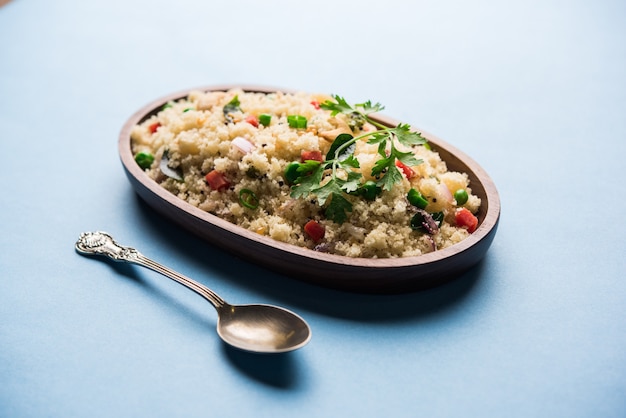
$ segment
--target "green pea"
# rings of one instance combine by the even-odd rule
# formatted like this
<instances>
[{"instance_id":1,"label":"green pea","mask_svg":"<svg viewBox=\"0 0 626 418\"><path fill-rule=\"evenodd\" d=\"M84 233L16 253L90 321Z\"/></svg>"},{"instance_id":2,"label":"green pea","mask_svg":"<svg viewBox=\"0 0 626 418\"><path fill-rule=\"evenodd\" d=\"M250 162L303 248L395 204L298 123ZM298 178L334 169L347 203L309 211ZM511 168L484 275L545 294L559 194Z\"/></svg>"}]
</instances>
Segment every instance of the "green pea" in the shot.
<instances>
[{"instance_id":1,"label":"green pea","mask_svg":"<svg viewBox=\"0 0 626 418\"><path fill-rule=\"evenodd\" d=\"M463 205L467 202L469 197L467 191L464 189L459 189L454 193L454 197L456 201L459 206Z\"/></svg>"},{"instance_id":2,"label":"green pea","mask_svg":"<svg viewBox=\"0 0 626 418\"><path fill-rule=\"evenodd\" d=\"M429 203L427 199L423 197L423 196L420 192L415 189L411 188L407 194L407 198L410 204L417 207L421 209L425 209Z\"/></svg>"},{"instance_id":3,"label":"green pea","mask_svg":"<svg viewBox=\"0 0 626 418\"><path fill-rule=\"evenodd\" d=\"M146 169L150 168L154 160L154 156L152 154L145 152L140 152L135 155L135 160L140 167L145 170Z\"/></svg>"}]
</instances>

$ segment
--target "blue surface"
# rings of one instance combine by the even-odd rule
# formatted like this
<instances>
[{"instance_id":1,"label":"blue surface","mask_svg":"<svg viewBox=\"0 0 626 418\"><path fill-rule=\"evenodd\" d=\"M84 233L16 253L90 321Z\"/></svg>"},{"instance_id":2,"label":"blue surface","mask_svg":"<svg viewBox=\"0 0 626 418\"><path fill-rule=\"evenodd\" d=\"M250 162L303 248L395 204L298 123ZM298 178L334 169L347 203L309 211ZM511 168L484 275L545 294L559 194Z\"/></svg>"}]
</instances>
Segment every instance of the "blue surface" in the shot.
<instances>
[{"instance_id":1,"label":"blue surface","mask_svg":"<svg viewBox=\"0 0 626 418\"><path fill-rule=\"evenodd\" d=\"M2 143L0 246L0 417L342 416L626 417L626 300L624 156L626 152L626 3L619 1L406 2L394 0L364 6L363 2L232 1L228 2L120 0L14 0L0 8L0 136ZM318 288L248 265L180 230L155 214L134 195L119 163L116 144L120 127L134 111L157 97L187 88L222 83L246 83L341 94L353 102L370 99L386 104L385 113L435 134L471 155L493 177L502 198L501 228L483 263L458 280L427 292L393 296L357 295ZM80 232L99 229L112 233L121 244L134 246L148 256L212 287L228 301L281 304L302 314L313 328L313 340L304 349L282 356L256 356L229 350L216 337L214 310L197 295L145 269L117 265L78 256L72 247Z\"/></svg>"}]
</instances>

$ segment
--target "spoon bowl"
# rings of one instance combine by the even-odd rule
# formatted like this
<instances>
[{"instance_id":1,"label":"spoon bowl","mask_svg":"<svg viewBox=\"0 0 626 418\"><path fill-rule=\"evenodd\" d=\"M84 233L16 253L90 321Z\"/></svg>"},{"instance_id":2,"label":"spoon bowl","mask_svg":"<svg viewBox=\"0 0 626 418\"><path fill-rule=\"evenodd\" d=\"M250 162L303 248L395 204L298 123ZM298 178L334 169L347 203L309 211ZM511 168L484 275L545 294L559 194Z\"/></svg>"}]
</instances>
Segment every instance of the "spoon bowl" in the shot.
<instances>
[{"instance_id":1,"label":"spoon bowl","mask_svg":"<svg viewBox=\"0 0 626 418\"><path fill-rule=\"evenodd\" d=\"M85 255L99 255L108 257L115 261L133 263L151 269L192 290L210 302L218 313L217 333L224 342L234 347L245 351L259 353L279 353L291 351L302 347L307 344L311 337L310 327L300 316L286 309L276 306L260 304L240 305L229 304L217 294L205 286L170 269L146 257L133 248L121 246L115 242L111 235L104 232L89 232L81 234L75 246L78 253Z\"/></svg>"},{"instance_id":2,"label":"spoon bowl","mask_svg":"<svg viewBox=\"0 0 626 418\"><path fill-rule=\"evenodd\" d=\"M304 345L310 340L310 331L306 322L290 311L275 306L259 304L249 305L231 305L225 304L219 311L219 317L217 327L217 331L221 338L229 344L243 350L253 352L268 352L268 346L274 352L291 351Z\"/></svg>"}]
</instances>

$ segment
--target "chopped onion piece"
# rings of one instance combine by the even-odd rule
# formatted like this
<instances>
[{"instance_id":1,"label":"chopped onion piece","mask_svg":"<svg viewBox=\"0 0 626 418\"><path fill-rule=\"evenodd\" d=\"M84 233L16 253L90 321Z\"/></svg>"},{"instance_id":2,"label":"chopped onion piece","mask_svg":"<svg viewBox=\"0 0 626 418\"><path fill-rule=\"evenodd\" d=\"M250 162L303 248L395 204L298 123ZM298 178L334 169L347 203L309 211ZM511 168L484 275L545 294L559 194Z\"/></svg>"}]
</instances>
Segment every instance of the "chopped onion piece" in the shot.
<instances>
[{"instance_id":1,"label":"chopped onion piece","mask_svg":"<svg viewBox=\"0 0 626 418\"><path fill-rule=\"evenodd\" d=\"M249 153L250 152L255 148L254 144L253 144L246 139L242 137L238 136L232 140L231 144L245 154Z\"/></svg>"},{"instance_id":2,"label":"chopped onion piece","mask_svg":"<svg viewBox=\"0 0 626 418\"><path fill-rule=\"evenodd\" d=\"M444 183L440 183L439 186L439 196L445 198L445 199L447 203L453 203L455 200L452 194L448 188Z\"/></svg>"}]
</instances>

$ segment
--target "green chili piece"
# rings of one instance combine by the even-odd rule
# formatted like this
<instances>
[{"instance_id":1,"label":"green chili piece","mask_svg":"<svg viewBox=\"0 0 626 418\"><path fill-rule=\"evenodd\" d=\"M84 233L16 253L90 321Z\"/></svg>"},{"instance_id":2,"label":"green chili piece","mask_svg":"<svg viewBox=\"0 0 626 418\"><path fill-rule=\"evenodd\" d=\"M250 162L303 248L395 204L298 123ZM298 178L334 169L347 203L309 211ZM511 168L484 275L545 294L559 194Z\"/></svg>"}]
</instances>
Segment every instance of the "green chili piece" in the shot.
<instances>
[{"instance_id":1,"label":"green chili piece","mask_svg":"<svg viewBox=\"0 0 626 418\"><path fill-rule=\"evenodd\" d=\"M252 209L257 209L259 205L259 201L257 197L254 192L249 189L242 189L239 193L239 202L247 208Z\"/></svg>"},{"instance_id":2,"label":"green chili piece","mask_svg":"<svg viewBox=\"0 0 626 418\"><path fill-rule=\"evenodd\" d=\"M259 123L266 127L270 125L271 120L272 116L268 114L260 114L258 118L259 119Z\"/></svg>"},{"instance_id":3,"label":"green chili piece","mask_svg":"<svg viewBox=\"0 0 626 418\"><path fill-rule=\"evenodd\" d=\"M425 209L429 202L428 201L420 192L415 189L411 188L407 194L407 198L410 204L417 207L421 209Z\"/></svg>"},{"instance_id":4,"label":"green chili piece","mask_svg":"<svg viewBox=\"0 0 626 418\"><path fill-rule=\"evenodd\" d=\"M290 162L285 169L284 173L284 177L288 184L294 184L299 177L300 177L300 173L298 172L298 168L299 168L301 164L297 162Z\"/></svg>"},{"instance_id":5,"label":"green chili piece","mask_svg":"<svg viewBox=\"0 0 626 418\"><path fill-rule=\"evenodd\" d=\"M306 129L307 127L307 121L306 117L299 115L288 115L287 117L288 123L291 128L300 129Z\"/></svg>"},{"instance_id":6,"label":"green chili piece","mask_svg":"<svg viewBox=\"0 0 626 418\"><path fill-rule=\"evenodd\" d=\"M377 196L382 192L382 188L377 185L376 182L370 180L364 183L359 189L362 196L367 200L371 201L375 200Z\"/></svg>"}]
</instances>

